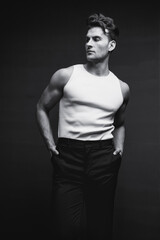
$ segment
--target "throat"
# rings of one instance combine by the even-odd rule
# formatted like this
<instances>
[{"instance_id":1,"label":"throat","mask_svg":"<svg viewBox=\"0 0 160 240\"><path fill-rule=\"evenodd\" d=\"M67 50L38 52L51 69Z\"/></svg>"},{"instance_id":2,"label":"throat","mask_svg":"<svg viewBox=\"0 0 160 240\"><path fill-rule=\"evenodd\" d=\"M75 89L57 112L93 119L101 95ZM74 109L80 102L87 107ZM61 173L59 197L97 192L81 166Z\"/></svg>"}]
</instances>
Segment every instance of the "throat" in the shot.
<instances>
[{"instance_id":1,"label":"throat","mask_svg":"<svg viewBox=\"0 0 160 240\"><path fill-rule=\"evenodd\" d=\"M92 65L90 64L87 64L83 65L86 71L94 75L99 76L108 76L109 72L109 70L108 66L104 66L94 65L96 64Z\"/></svg>"}]
</instances>

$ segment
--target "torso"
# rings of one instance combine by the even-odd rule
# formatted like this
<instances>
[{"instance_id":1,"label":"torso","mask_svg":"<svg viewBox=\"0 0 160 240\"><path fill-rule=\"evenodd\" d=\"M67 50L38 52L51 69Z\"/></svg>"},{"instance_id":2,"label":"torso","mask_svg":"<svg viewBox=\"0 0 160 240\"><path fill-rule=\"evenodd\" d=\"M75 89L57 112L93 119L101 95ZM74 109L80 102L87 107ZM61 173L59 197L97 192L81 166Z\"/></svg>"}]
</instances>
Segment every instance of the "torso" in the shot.
<instances>
[{"instance_id":1,"label":"torso","mask_svg":"<svg viewBox=\"0 0 160 240\"><path fill-rule=\"evenodd\" d=\"M111 72L110 72L108 76L102 76L104 77L96 76L91 74L85 70L83 65L77 64L75 67L73 66L66 69L67 73L68 71L67 77L64 82L63 96L60 102L59 131L58 130L59 137L65 137L83 140L95 140L112 138L112 132L114 129L113 123L114 121L114 114L122 104L124 99L121 89L121 84L123 88L123 83L120 83L117 77Z\"/></svg>"}]
</instances>

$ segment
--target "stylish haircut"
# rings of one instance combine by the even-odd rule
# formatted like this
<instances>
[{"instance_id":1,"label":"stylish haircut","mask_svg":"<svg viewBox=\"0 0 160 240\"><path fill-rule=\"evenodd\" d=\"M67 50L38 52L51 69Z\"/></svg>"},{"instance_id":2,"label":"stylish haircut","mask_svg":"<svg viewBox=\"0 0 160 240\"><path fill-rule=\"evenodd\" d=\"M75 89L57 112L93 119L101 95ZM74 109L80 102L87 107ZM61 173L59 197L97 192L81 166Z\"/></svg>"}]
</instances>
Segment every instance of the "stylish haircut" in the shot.
<instances>
[{"instance_id":1,"label":"stylish haircut","mask_svg":"<svg viewBox=\"0 0 160 240\"><path fill-rule=\"evenodd\" d=\"M119 30L117 26L115 24L113 19L109 17L102 15L104 14L99 13L95 13L95 14L90 15L87 20L86 22L88 29L95 27L101 27L104 33L106 34L105 30L106 28L109 32L109 35L111 40L117 40L117 39L119 35Z\"/></svg>"}]
</instances>

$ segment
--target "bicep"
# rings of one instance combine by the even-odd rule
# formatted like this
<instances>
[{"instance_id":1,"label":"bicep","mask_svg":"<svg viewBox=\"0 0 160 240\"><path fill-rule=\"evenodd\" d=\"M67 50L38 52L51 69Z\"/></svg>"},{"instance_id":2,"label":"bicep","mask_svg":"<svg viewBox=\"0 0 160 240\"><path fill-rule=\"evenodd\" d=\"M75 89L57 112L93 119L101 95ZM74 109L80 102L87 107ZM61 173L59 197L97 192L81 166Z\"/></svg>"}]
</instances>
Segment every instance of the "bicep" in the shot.
<instances>
[{"instance_id":1,"label":"bicep","mask_svg":"<svg viewBox=\"0 0 160 240\"><path fill-rule=\"evenodd\" d=\"M47 87L42 94L40 100L39 99L39 104L45 109L48 111L52 110L50 109L52 108L58 103L61 98L62 94L60 90L58 89L52 89L52 91L48 85Z\"/></svg>"},{"instance_id":2,"label":"bicep","mask_svg":"<svg viewBox=\"0 0 160 240\"><path fill-rule=\"evenodd\" d=\"M41 107L42 108L46 110L46 111L50 111L60 100L62 96L63 93L62 88L56 81L53 76L48 86L46 87L41 96L38 103Z\"/></svg>"},{"instance_id":3,"label":"bicep","mask_svg":"<svg viewBox=\"0 0 160 240\"><path fill-rule=\"evenodd\" d=\"M129 87L126 83L122 82L121 83L121 88L124 100L123 103L116 113L114 119L114 124L117 128L118 127L124 124L125 120L125 114L126 108L128 104L130 95L130 91Z\"/></svg>"},{"instance_id":4,"label":"bicep","mask_svg":"<svg viewBox=\"0 0 160 240\"><path fill-rule=\"evenodd\" d=\"M46 88L43 92L41 96L38 105L46 111L49 111L59 102L63 95L63 90L65 85L68 81L72 73L73 69L73 67L72 66L67 68L61 69L55 72L51 78L49 85Z\"/></svg>"},{"instance_id":5,"label":"bicep","mask_svg":"<svg viewBox=\"0 0 160 240\"><path fill-rule=\"evenodd\" d=\"M114 121L115 128L116 127L118 127L124 125L125 119L125 112L127 104L125 101L115 114Z\"/></svg>"}]
</instances>

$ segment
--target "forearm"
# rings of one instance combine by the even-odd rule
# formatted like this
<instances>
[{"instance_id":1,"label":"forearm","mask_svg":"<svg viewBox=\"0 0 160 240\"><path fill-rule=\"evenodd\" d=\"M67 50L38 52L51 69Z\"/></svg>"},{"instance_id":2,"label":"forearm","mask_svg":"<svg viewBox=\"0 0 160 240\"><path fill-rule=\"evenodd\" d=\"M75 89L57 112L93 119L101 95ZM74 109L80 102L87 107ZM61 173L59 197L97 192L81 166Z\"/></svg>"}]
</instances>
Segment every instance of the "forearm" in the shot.
<instances>
[{"instance_id":1,"label":"forearm","mask_svg":"<svg viewBox=\"0 0 160 240\"><path fill-rule=\"evenodd\" d=\"M122 155L124 147L125 133L125 127L126 126L122 125L116 128L115 129L113 133L114 139L114 143L115 149L120 151Z\"/></svg>"},{"instance_id":2,"label":"forearm","mask_svg":"<svg viewBox=\"0 0 160 240\"><path fill-rule=\"evenodd\" d=\"M36 115L37 121L40 131L41 134L48 149L49 150L53 149L54 147L55 149L55 144L53 136L50 122L49 118L49 114L44 109L38 105L37 104Z\"/></svg>"}]
</instances>

